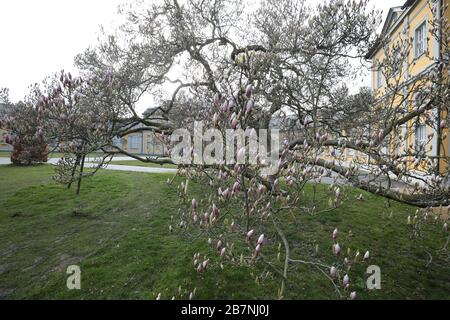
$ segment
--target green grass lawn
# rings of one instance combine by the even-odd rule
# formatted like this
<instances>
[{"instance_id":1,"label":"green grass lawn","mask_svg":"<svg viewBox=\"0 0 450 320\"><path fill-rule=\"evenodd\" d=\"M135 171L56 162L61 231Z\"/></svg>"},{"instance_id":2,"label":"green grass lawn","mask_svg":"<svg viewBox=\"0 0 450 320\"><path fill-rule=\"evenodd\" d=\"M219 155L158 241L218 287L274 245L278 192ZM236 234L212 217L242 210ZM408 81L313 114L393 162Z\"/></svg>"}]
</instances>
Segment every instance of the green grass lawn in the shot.
<instances>
[{"instance_id":1,"label":"green grass lawn","mask_svg":"<svg viewBox=\"0 0 450 320\"><path fill-rule=\"evenodd\" d=\"M171 298L182 286L182 291L197 288L197 299L276 299L279 280L269 278L257 284L252 274L262 274L267 270L264 264L255 269L237 266L220 269L215 263L207 273L197 274L193 267L193 255L197 252L214 252L195 231L188 235L168 231L172 215L176 217L178 209L177 193L165 182L171 175L158 175L104 171L94 177L84 181L81 196L75 197L74 192L52 182L53 167L49 166L28 167L0 166L0 299L154 299L160 291L164 299ZM298 220L292 222L286 232L290 238L293 252L300 257L313 254L315 244L319 245L319 257L330 260L330 233L335 227L339 228L342 248L363 251L370 247L371 263L380 265L382 273L382 291L363 290L365 265L360 265L352 273L352 283L360 299L450 299L450 267L448 256L437 253L444 245L446 237L440 225L424 225L423 240L410 240L410 228L406 223L406 217L414 213L415 208L394 203L390 209L383 209L384 199L364 193L366 202L345 201L338 210L318 215L301 215ZM285 299L337 299L329 281L316 268L301 266L290 272ZM69 265L80 265L82 273L82 290L69 291L66 287L66 270ZM193 185L193 192L201 194L203 186ZM318 195L324 196L325 186L318 186ZM357 190L349 192L349 198L359 194ZM272 235L274 230L266 230L266 234ZM319 242L311 243L312 235ZM427 251L433 255L431 263ZM307 193L312 192L312 187L308 187ZM353 236L347 235L351 229Z\"/></svg>"}]
</instances>

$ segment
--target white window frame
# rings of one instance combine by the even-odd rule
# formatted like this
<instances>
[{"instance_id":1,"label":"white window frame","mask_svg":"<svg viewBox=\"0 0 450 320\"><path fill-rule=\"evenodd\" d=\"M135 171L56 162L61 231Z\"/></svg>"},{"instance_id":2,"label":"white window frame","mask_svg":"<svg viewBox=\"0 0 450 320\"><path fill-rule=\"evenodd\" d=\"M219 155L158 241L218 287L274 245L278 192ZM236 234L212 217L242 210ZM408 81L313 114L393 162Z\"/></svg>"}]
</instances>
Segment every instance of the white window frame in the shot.
<instances>
[{"instance_id":1,"label":"white window frame","mask_svg":"<svg viewBox=\"0 0 450 320\"><path fill-rule=\"evenodd\" d=\"M392 52L392 56L394 71L394 76L398 75L400 72L401 71L403 62L401 61L400 57L402 53L401 48L398 43L393 47Z\"/></svg>"},{"instance_id":2,"label":"white window frame","mask_svg":"<svg viewBox=\"0 0 450 320\"><path fill-rule=\"evenodd\" d=\"M422 22L421 22L418 27L415 28L414 33L414 52L415 60L419 58L427 52L428 48L428 29L427 22L426 20ZM420 35L419 32L423 32Z\"/></svg>"},{"instance_id":3,"label":"white window frame","mask_svg":"<svg viewBox=\"0 0 450 320\"><path fill-rule=\"evenodd\" d=\"M138 149L140 148L139 143L139 136L130 136L129 143L129 148L132 149Z\"/></svg>"},{"instance_id":4,"label":"white window frame","mask_svg":"<svg viewBox=\"0 0 450 320\"><path fill-rule=\"evenodd\" d=\"M377 80L376 79L377 83L376 81L377 85L377 88L381 88L382 86L383 76L382 69L382 65L380 64L379 63L376 74Z\"/></svg>"},{"instance_id":5,"label":"white window frame","mask_svg":"<svg viewBox=\"0 0 450 320\"><path fill-rule=\"evenodd\" d=\"M427 140L427 125L425 124L417 124L415 130L415 146L416 152L425 153L426 151L425 146L426 148Z\"/></svg>"}]
</instances>

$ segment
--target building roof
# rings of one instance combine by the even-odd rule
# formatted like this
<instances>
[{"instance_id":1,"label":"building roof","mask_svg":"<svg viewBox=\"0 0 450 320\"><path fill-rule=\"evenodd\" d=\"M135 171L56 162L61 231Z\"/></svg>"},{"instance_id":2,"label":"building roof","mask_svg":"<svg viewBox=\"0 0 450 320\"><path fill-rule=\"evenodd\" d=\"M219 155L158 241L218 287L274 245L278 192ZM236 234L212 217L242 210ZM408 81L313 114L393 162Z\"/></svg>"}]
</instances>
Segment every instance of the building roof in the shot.
<instances>
[{"instance_id":1,"label":"building roof","mask_svg":"<svg viewBox=\"0 0 450 320\"><path fill-rule=\"evenodd\" d=\"M380 35L373 45L369 50L365 57L368 60L372 59L374 55L377 51L382 42L382 39L388 34L391 29L402 16L402 15L406 10L414 5L418 0L408 0L402 5L404 6L399 6L390 8L386 19L384 23L382 31Z\"/></svg>"}]
</instances>

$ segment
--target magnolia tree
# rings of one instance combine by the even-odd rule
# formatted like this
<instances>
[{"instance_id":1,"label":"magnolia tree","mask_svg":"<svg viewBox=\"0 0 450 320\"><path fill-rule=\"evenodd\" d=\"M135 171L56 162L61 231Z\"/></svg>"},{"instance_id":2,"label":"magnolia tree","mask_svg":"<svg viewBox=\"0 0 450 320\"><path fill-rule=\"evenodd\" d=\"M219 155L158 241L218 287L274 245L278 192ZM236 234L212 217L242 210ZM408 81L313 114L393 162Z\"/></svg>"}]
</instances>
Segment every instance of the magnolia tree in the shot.
<instances>
[{"instance_id":1,"label":"magnolia tree","mask_svg":"<svg viewBox=\"0 0 450 320\"><path fill-rule=\"evenodd\" d=\"M64 156L57 164L55 180L67 184L69 189L75 180L77 184L77 195L80 191L82 178L95 174L99 169L110 161L112 156L107 152L97 156L93 155L89 158L89 162L94 164L94 169L88 172L84 170L86 159L89 155L103 150L112 144L118 130L123 126L120 122L121 106L113 92L114 79L112 74L107 72L100 76L98 75L85 79L81 77L74 77L69 73L63 72L47 79L37 103L38 108L43 110L45 121L45 135L47 140L52 142Z\"/></svg>"},{"instance_id":2,"label":"magnolia tree","mask_svg":"<svg viewBox=\"0 0 450 320\"><path fill-rule=\"evenodd\" d=\"M435 35L443 48L443 54L435 58L435 69L429 74L417 78L406 88L398 78L400 61L406 61L411 45L397 44L393 48L376 39L375 31L380 15L367 7L367 1L330 1L310 9L303 1L266 1L248 11L237 1L186 1L182 3L167 0L148 6L140 3L126 11L128 21L121 30L133 44L131 52L116 42L108 42L110 50L118 60L126 61L129 55L143 57L135 67L146 89L158 96L160 88L174 83L176 89L168 96L170 103L159 109L167 115L173 131L179 123L168 113L188 96L193 112L185 118L187 131L174 132L172 136L172 157L183 167L178 174L186 178L178 189L182 205L178 227L183 229L200 228L204 230L209 243L217 249L217 257L208 257L200 253L194 255L194 265L197 272L204 272L212 265L266 263L281 280L279 296L283 296L289 271L294 265L305 264L315 266L324 273L340 296L354 299L356 294L351 288L350 281L353 264L369 260L370 253L342 251L337 230L330 230L336 262L332 265L300 255L285 232L289 220L286 215L294 216L294 221L301 221L301 214L320 214L338 207L343 196L343 184L349 184L384 197L426 208L449 205L448 156L443 154L437 159L429 158L422 148L407 144L400 153L391 152L398 145L411 141L413 122L425 122L438 133L437 141L443 145L448 112L447 43L448 28L444 20L434 19ZM356 79L362 60L376 42L385 50L383 70L387 85L386 91L375 97L367 89L352 95L344 84ZM329 182L329 200L326 206L305 201L303 192L307 182ZM274 118L288 125L277 149L277 142L270 132L264 133L270 137L267 150L251 148L252 141L265 141L261 129L270 129ZM194 198L189 190L189 181L197 181L210 186L212 192L201 199ZM86 66L101 66L109 55L103 50L89 61L85 59ZM235 135L244 134L244 139L231 140L231 149L219 147L231 130ZM404 108L404 104L420 93L421 103L410 108ZM425 210L417 213L408 223L417 224ZM217 129L203 135L201 127ZM343 156L349 151L355 155L350 161ZM405 126L409 128L404 135L398 134ZM432 135L422 145L431 145ZM220 159L230 151L232 158ZM192 143L179 144L179 138ZM121 52L124 58L118 58L117 52ZM179 67L184 72L173 73Z\"/></svg>"},{"instance_id":3,"label":"magnolia tree","mask_svg":"<svg viewBox=\"0 0 450 320\"><path fill-rule=\"evenodd\" d=\"M29 165L39 163L47 162L48 148L43 132L43 123L42 110L36 107L34 99L37 88L32 86L30 95L26 97L25 102L21 102L14 104L9 101L7 90L2 90L0 97L0 103L3 107L0 113L0 127L8 131L4 142L13 146L13 150L11 154L11 160L13 164L22 165Z\"/></svg>"},{"instance_id":4,"label":"magnolia tree","mask_svg":"<svg viewBox=\"0 0 450 320\"><path fill-rule=\"evenodd\" d=\"M433 19L433 35L442 46L442 54L433 58L435 62L432 72L416 78L406 87L400 80L401 68L409 68L406 58L411 49L411 40L391 46L375 37L380 15L367 6L368 1L331 0L310 8L304 1L266 0L247 8L241 1L161 0L150 5L140 2L121 9L127 20L114 35L108 35L98 48L89 49L75 59L84 79L93 79L91 83L62 76L56 94L46 92L48 113L55 126L54 138L68 144L68 154L76 155L62 167L71 182L78 163L88 152L100 149L108 156L124 154L145 162L179 164L182 182L178 189L181 204L179 220L169 227L188 231L201 228L207 242L217 250L215 257L200 253L194 253L194 268L200 274L215 266L267 264L272 276L279 276L281 283L278 297L284 297L289 273L301 265L309 265L321 271L339 297L355 299L357 292L351 287L356 265L370 261L370 247L354 253L340 240L340 230L330 229L330 254L335 258L320 261L298 249L288 230L290 225L300 223L304 214L320 215L338 208L346 196L344 185L351 185L387 198L425 208L407 221L416 226L422 222L430 207L450 205L448 155L438 152L438 157L432 158L424 150L433 144L433 148L443 145L448 124L448 26L444 20ZM113 138L147 130L160 133L170 141L172 159L146 158L130 154L113 143ZM352 95L345 83L354 83L366 66L364 58L375 43L385 50L385 58L382 62L387 91L375 94L366 89ZM318 201L304 189L311 182L328 182L327 201ZM415 123L425 123L435 132L419 144L410 145ZM140 117L136 107L149 95L160 105ZM208 187L202 198L195 197L191 191L192 180ZM418 103L406 108L416 96ZM283 129L278 137L274 126ZM70 120L59 118L66 113ZM351 160L343 155L353 153ZM363 195L354 201L363 201Z\"/></svg>"}]
</instances>

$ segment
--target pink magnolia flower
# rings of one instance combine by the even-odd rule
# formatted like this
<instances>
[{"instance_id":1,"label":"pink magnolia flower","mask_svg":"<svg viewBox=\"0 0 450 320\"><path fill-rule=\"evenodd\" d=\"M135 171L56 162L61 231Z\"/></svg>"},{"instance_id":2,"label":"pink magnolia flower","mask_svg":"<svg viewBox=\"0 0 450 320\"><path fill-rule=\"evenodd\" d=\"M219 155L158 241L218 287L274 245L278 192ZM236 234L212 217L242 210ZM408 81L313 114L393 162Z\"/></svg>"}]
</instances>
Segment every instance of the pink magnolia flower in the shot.
<instances>
[{"instance_id":1,"label":"pink magnolia flower","mask_svg":"<svg viewBox=\"0 0 450 320\"><path fill-rule=\"evenodd\" d=\"M230 110L229 106L229 102L227 101L225 101L222 106L222 109L221 109L223 113L228 113Z\"/></svg>"},{"instance_id":2,"label":"pink magnolia flower","mask_svg":"<svg viewBox=\"0 0 450 320\"><path fill-rule=\"evenodd\" d=\"M341 248L339 244L340 243L336 243L333 247L334 251L334 254L337 256L339 256L341 252Z\"/></svg>"},{"instance_id":3,"label":"pink magnolia flower","mask_svg":"<svg viewBox=\"0 0 450 320\"><path fill-rule=\"evenodd\" d=\"M369 251L367 251L364 256L364 260L368 260L370 258L370 254Z\"/></svg>"},{"instance_id":4,"label":"pink magnolia flower","mask_svg":"<svg viewBox=\"0 0 450 320\"><path fill-rule=\"evenodd\" d=\"M247 242L248 241L249 241L253 235L254 234L254 230L250 230L246 235Z\"/></svg>"},{"instance_id":5,"label":"pink magnolia flower","mask_svg":"<svg viewBox=\"0 0 450 320\"><path fill-rule=\"evenodd\" d=\"M238 193L240 190L241 186L239 182L238 181L236 182L235 183L233 187L233 191L234 193Z\"/></svg>"},{"instance_id":6,"label":"pink magnolia flower","mask_svg":"<svg viewBox=\"0 0 450 320\"><path fill-rule=\"evenodd\" d=\"M226 248L222 248L222 250L220 252L220 257L224 257L226 250Z\"/></svg>"},{"instance_id":7,"label":"pink magnolia flower","mask_svg":"<svg viewBox=\"0 0 450 320\"><path fill-rule=\"evenodd\" d=\"M263 244L263 243L265 240L265 235L263 234L262 233L258 239L257 244L259 245Z\"/></svg>"},{"instance_id":8,"label":"pink magnolia flower","mask_svg":"<svg viewBox=\"0 0 450 320\"><path fill-rule=\"evenodd\" d=\"M222 241L220 240L218 241L216 246L217 250L220 250L222 246Z\"/></svg>"},{"instance_id":9,"label":"pink magnolia flower","mask_svg":"<svg viewBox=\"0 0 450 320\"><path fill-rule=\"evenodd\" d=\"M231 126L233 130L236 130L239 122L238 121L236 117L234 117L231 122Z\"/></svg>"},{"instance_id":10,"label":"pink magnolia flower","mask_svg":"<svg viewBox=\"0 0 450 320\"><path fill-rule=\"evenodd\" d=\"M336 267L332 266L330 269L330 275L333 279L336 278L337 274L337 270Z\"/></svg>"},{"instance_id":11,"label":"pink magnolia flower","mask_svg":"<svg viewBox=\"0 0 450 320\"><path fill-rule=\"evenodd\" d=\"M197 205L196 200L194 197L192 200L192 209L195 210L197 209Z\"/></svg>"},{"instance_id":12,"label":"pink magnolia flower","mask_svg":"<svg viewBox=\"0 0 450 320\"><path fill-rule=\"evenodd\" d=\"M351 300L355 300L357 295L356 296L356 292L354 290L352 293L351 291L350 298Z\"/></svg>"},{"instance_id":13,"label":"pink magnolia flower","mask_svg":"<svg viewBox=\"0 0 450 320\"><path fill-rule=\"evenodd\" d=\"M255 249L255 255L258 255L261 250L261 244L258 244Z\"/></svg>"},{"instance_id":14,"label":"pink magnolia flower","mask_svg":"<svg viewBox=\"0 0 450 320\"><path fill-rule=\"evenodd\" d=\"M254 90L253 85L249 84L246 88L245 94L247 98L250 98L252 95Z\"/></svg>"},{"instance_id":15,"label":"pink magnolia flower","mask_svg":"<svg viewBox=\"0 0 450 320\"><path fill-rule=\"evenodd\" d=\"M337 239L338 229L337 228L333 231L332 238L334 240L336 240Z\"/></svg>"},{"instance_id":16,"label":"pink magnolia flower","mask_svg":"<svg viewBox=\"0 0 450 320\"><path fill-rule=\"evenodd\" d=\"M343 279L343 286L345 287L349 284L350 280L348 275L346 274Z\"/></svg>"},{"instance_id":17,"label":"pink magnolia flower","mask_svg":"<svg viewBox=\"0 0 450 320\"><path fill-rule=\"evenodd\" d=\"M248 114L252 112L254 108L254 102L253 100L249 100L247 103L246 108L246 114Z\"/></svg>"}]
</instances>

